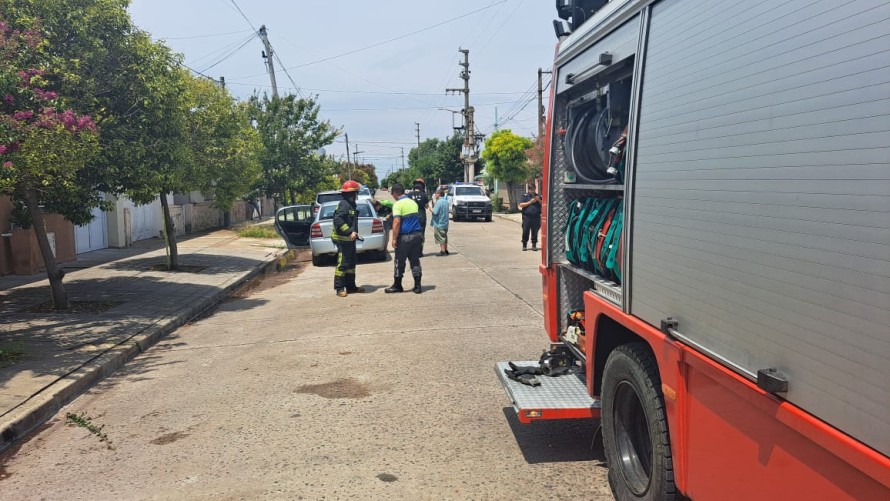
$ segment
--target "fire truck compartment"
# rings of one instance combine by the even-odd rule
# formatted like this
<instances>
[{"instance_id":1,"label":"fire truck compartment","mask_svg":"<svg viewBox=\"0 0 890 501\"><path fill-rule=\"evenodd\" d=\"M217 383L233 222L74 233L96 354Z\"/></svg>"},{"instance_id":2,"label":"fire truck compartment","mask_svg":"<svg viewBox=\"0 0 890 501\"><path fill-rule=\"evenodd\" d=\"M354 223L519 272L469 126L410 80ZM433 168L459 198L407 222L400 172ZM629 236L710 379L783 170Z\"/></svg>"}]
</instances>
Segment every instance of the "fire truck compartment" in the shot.
<instances>
[{"instance_id":1,"label":"fire truck compartment","mask_svg":"<svg viewBox=\"0 0 890 501\"><path fill-rule=\"evenodd\" d=\"M598 418L600 413L600 401L589 396L584 374L571 373L556 377L537 376L541 386L528 386L508 378L504 371L510 368L507 362L497 362L496 372L517 414L519 421L526 424L539 420L576 419L583 418ZM538 361L512 362L519 367L538 366Z\"/></svg>"}]
</instances>

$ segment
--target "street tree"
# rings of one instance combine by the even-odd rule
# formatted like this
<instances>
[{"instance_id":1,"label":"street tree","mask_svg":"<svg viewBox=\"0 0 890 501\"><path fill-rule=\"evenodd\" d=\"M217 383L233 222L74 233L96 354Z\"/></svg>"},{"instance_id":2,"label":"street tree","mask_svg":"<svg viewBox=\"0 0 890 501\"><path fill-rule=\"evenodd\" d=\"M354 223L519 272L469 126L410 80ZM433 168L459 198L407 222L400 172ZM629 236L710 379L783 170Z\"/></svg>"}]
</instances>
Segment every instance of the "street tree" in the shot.
<instances>
[{"instance_id":1,"label":"street tree","mask_svg":"<svg viewBox=\"0 0 890 501\"><path fill-rule=\"evenodd\" d=\"M120 152L127 160L127 168L117 168L112 191L124 193L137 204L147 204L160 198L163 213L165 242L168 250L168 270L175 271L179 269L178 249L168 196L173 193L189 192L198 189L200 180L191 178L194 155L189 143L188 122L190 113L188 92L190 75L181 67L179 57L162 44L153 41L146 35L134 37L135 51L139 65L131 70L134 78L140 79L145 87L140 92L142 101L130 119L131 131L131 142L128 150Z\"/></svg>"},{"instance_id":2,"label":"street tree","mask_svg":"<svg viewBox=\"0 0 890 501\"><path fill-rule=\"evenodd\" d=\"M266 195L274 199L276 206L292 189L296 197L310 189L324 173L317 170L324 164L317 159L316 150L331 143L339 133L328 121L319 119L320 109L314 98L298 98L293 95L278 97L261 96L256 94L250 98L250 112L260 136L264 147L260 159L262 167L262 188Z\"/></svg>"},{"instance_id":3,"label":"street tree","mask_svg":"<svg viewBox=\"0 0 890 501\"><path fill-rule=\"evenodd\" d=\"M544 155L544 136L537 136L533 142L533 146L525 151L530 169L530 179L536 179L541 177L543 173Z\"/></svg>"},{"instance_id":4,"label":"street tree","mask_svg":"<svg viewBox=\"0 0 890 501\"><path fill-rule=\"evenodd\" d=\"M92 208L99 206L109 210L109 204L102 202L101 193L125 194L139 205L149 203L161 196L171 268L178 267L178 255L166 194L184 186L183 166L188 165L189 152L185 122L187 115L185 78L178 59L167 47L153 41L148 34L134 26L128 12L129 0L0 0L0 11L22 21L40 19L48 39L47 55L61 94L76 112L91 114L101 132L99 139L100 153L85 167L79 170L75 186L54 202L68 209L63 214L77 224L89 222Z\"/></svg>"},{"instance_id":5,"label":"street tree","mask_svg":"<svg viewBox=\"0 0 890 501\"><path fill-rule=\"evenodd\" d=\"M193 180L196 188L213 200L213 205L228 214L235 201L248 194L252 186L260 180L261 168L259 160L262 146L259 134L252 126L246 104L237 102L226 90L210 80L191 76L187 78L189 114L186 121L190 152L190 163L186 166L188 179Z\"/></svg>"},{"instance_id":6,"label":"street tree","mask_svg":"<svg viewBox=\"0 0 890 501\"><path fill-rule=\"evenodd\" d=\"M524 181L530 176L531 171L525 151L532 148L533 144L530 139L514 134L510 129L503 129L493 133L485 143L485 147L482 154L487 163L487 172L492 177L508 184L508 201L511 211L516 211L517 203L514 192L516 184Z\"/></svg>"},{"instance_id":7,"label":"street tree","mask_svg":"<svg viewBox=\"0 0 890 501\"><path fill-rule=\"evenodd\" d=\"M78 172L88 165L98 150L97 128L90 116L78 114L69 109L63 111L65 99L52 89L57 80L49 71L48 43L42 34L41 26L35 21L20 20L20 27L13 27L0 19L0 134L0 192L26 208L19 222L33 227L49 279L54 309L60 310L69 308L69 301L62 282L62 275L54 256L44 222L43 211L61 213L74 222L85 222L90 216L77 202L88 198L78 184Z\"/></svg>"},{"instance_id":8,"label":"street tree","mask_svg":"<svg viewBox=\"0 0 890 501\"><path fill-rule=\"evenodd\" d=\"M463 178L464 166L460 156L463 148L464 139L461 135L455 134L445 139L431 138L424 141L417 147L411 149L408 158L411 171L405 180L411 182L418 177L427 180L429 185L433 187L434 181L452 182ZM481 171L484 165L477 163L477 170Z\"/></svg>"}]
</instances>

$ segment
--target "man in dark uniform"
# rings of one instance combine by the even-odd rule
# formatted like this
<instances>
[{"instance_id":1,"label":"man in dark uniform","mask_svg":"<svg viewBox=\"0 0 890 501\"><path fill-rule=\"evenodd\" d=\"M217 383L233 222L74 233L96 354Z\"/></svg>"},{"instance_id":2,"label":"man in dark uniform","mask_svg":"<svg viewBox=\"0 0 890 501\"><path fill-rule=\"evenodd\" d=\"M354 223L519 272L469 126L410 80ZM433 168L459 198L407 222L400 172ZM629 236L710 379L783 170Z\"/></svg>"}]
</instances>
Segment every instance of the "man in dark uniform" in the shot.
<instances>
[{"instance_id":1,"label":"man in dark uniform","mask_svg":"<svg viewBox=\"0 0 890 501\"><path fill-rule=\"evenodd\" d=\"M530 237L532 244L532 251L537 250L538 233L541 225L541 217L542 211L541 200L541 196L535 193L535 187L532 185L527 185L527 192L522 197L518 205L522 212L522 247L523 251L527 251L527 244Z\"/></svg>"},{"instance_id":2,"label":"man in dark uniform","mask_svg":"<svg viewBox=\"0 0 890 501\"><path fill-rule=\"evenodd\" d=\"M414 200L418 207L418 217L421 228L421 243L420 252L422 257L423 251L423 245L425 241L425 235L427 219L426 212L429 205L429 197L426 192L425 183L422 178L417 178L414 183L413 190L409 195L412 200Z\"/></svg>"},{"instance_id":3,"label":"man in dark uniform","mask_svg":"<svg viewBox=\"0 0 890 501\"><path fill-rule=\"evenodd\" d=\"M355 270L357 261L356 241L359 237L358 232L358 213L356 205L356 198L360 185L356 182L351 180L344 183L340 189L343 200L339 204L334 214L331 237L338 250L337 265L335 269L334 286L338 297L345 297L350 293L356 293L365 292L365 288L356 286Z\"/></svg>"}]
</instances>

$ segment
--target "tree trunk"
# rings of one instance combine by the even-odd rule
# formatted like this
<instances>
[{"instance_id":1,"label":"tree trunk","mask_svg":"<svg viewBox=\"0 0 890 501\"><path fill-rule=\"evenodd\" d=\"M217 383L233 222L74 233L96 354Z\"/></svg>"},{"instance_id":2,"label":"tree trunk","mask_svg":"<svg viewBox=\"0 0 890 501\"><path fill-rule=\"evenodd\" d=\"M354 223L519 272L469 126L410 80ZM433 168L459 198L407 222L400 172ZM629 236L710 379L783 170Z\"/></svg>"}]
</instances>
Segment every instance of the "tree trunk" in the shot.
<instances>
[{"instance_id":1,"label":"tree trunk","mask_svg":"<svg viewBox=\"0 0 890 501\"><path fill-rule=\"evenodd\" d=\"M507 195L510 213L518 211L517 201L515 195L515 181L507 181Z\"/></svg>"},{"instance_id":2,"label":"tree trunk","mask_svg":"<svg viewBox=\"0 0 890 501\"><path fill-rule=\"evenodd\" d=\"M178 252L174 226L166 194L167 193L161 192L160 197L164 217L165 237L168 250L168 269L171 271L177 271L179 267L178 264Z\"/></svg>"},{"instance_id":3,"label":"tree trunk","mask_svg":"<svg viewBox=\"0 0 890 501\"><path fill-rule=\"evenodd\" d=\"M46 266L46 270L50 285L53 304L55 310L65 310L69 308L69 299L62 283L62 278L63 274L59 268L49 242L43 216L40 210L36 190L32 189L27 189L24 194L25 200L43 259Z\"/></svg>"},{"instance_id":4,"label":"tree trunk","mask_svg":"<svg viewBox=\"0 0 890 501\"><path fill-rule=\"evenodd\" d=\"M296 194L294 190L290 190L290 205L295 205L296 203Z\"/></svg>"}]
</instances>

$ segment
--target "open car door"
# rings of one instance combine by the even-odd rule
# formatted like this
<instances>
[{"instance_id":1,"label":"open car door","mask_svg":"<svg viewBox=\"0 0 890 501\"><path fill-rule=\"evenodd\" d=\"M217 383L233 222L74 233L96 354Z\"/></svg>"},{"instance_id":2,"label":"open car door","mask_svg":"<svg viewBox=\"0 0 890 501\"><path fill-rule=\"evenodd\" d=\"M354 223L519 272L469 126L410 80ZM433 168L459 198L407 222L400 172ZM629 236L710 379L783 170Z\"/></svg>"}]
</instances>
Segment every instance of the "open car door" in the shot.
<instances>
[{"instance_id":1,"label":"open car door","mask_svg":"<svg viewBox=\"0 0 890 501\"><path fill-rule=\"evenodd\" d=\"M314 216L311 205L298 205L284 207L278 210L275 217L275 228L277 232L285 241L289 249L309 246L310 228L314 220Z\"/></svg>"}]
</instances>

